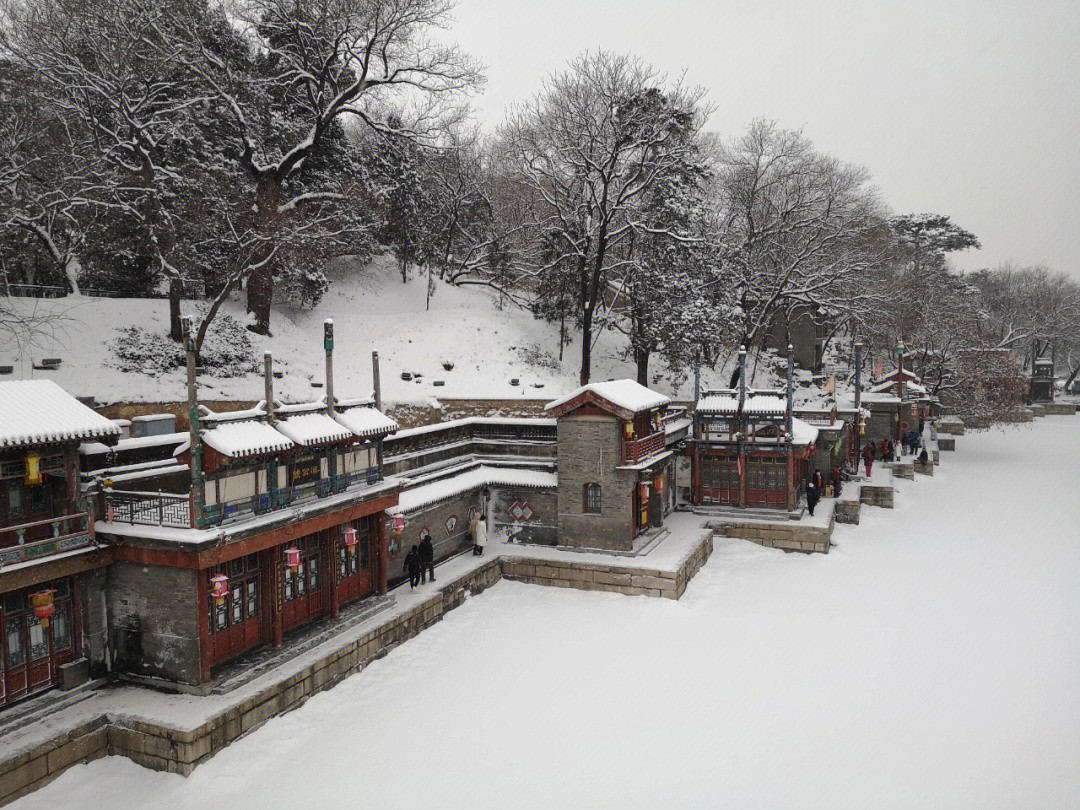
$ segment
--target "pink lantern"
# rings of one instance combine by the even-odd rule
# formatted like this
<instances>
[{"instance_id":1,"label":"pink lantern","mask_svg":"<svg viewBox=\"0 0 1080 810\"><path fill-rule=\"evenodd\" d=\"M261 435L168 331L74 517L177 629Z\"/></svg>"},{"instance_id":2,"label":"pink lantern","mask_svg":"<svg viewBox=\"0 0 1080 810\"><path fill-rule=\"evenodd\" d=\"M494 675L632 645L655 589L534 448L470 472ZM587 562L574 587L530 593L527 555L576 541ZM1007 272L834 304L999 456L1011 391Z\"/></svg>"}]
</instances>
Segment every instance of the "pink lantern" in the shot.
<instances>
[{"instance_id":1,"label":"pink lantern","mask_svg":"<svg viewBox=\"0 0 1080 810\"><path fill-rule=\"evenodd\" d=\"M295 573L300 567L300 550L292 545L284 550L285 562L291 571Z\"/></svg>"},{"instance_id":2,"label":"pink lantern","mask_svg":"<svg viewBox=\"0 0 1080 810\"><path fill-rule=\"evenodd\" d=\"M211 577L211 595L214 599L217 605L221 605L226 599L228 592L228 579L225 575L219 574Z\"/></svg>"},{"instance_id":3,"label":"pink lantern","mask_svg":"<svg viewBox=\"0 0 1080 810\"><path fill-rule=\"evenodd\" d=\"M917 416L918 414L918 409L916 404L911 405L911 414L913 418Z\"/></svg>"},{"instance_id":4,"label":"pink lantern","mask_svg":"<svg viewBox=\"0 0 1080 810\"><path fill-rule=\"evenodd\" d=\"M357 544L358 534L356 528L349 527L344 530L344 538L345 546L350 549L354 548Z\"/></svg>"},{"instance_id":5,"label":"pink lantern","mask_svg":"<svg viewBox=\"0 0 1080 810\"><path fill-rule=\"evenodd\" d=\"M640 497L642 501L649 501L649 485L646 481L640 484Z\"/></svg>"},{"instance_id":6,"label":"pink lantern","mask_svg":"<svg viewBox=\"0 0 1080 810\"><path fill-rule=\"evenodd\" d=\"M405 529L405 520L403 514L399 513L392 516L392 528L395 534L399 534Z\"/></svg>"}]
</instances>

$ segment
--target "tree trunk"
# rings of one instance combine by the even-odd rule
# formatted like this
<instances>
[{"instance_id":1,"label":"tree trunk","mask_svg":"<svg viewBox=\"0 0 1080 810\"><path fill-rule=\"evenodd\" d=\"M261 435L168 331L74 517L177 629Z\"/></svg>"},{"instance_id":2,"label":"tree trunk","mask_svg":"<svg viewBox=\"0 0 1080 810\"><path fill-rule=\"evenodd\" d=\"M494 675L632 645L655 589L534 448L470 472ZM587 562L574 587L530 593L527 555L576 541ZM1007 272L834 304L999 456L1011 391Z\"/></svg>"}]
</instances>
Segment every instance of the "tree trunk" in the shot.
<instances>
[{"instance_id":1,"label":"tree trunk","mask_svg":"<svg viewBox=\"0 0 1080 810\"><path fill-rule=\"evenodd\" d=\"M650 352L646 349L635 349L634 353L637 370L637 382L641 385L648 387L648 370L650 359Z\"/></svg>"},{"instance_id":2,"label":"tree trunk","mask_svg":"<svg viewBox=\"0 0 1080 810\"><path fill-rule=\"evenodd\" d=\"M591 306L586 306L583 311L581 336L582 334L581 364L579 380L579 384L583 386L589 383L591 372L591 351L592 329L592 311Z\"/></svg>"},{"instance_id":3,"label":"tree trunk","mask_svg":"<svg viewBox=\"0 0 1080 810\"><path fill-rule=\"evenodd\" d=\"M169 291L170 323L170 338L178 342L183 342L183 333L181 317L181 303L182 281L178 275L174 275L170 280Z\"/></svg>"},{"instance_id":4,"label":"tree trunk","mask_svg":"<svg viewBox=\"0 0 1080 810\"><path fill-rule=\"evenodd\" d=\"M274 263L266 260L248 279L247 311L254 316L255 322L247 327L250 331L266 336L270 335L270 318L274 285ZM275 178L265 177L259 179L256 192L257 208L255 220L256 229L267 237L256 258L256 265L267 257L273 249L271 237L277 228L280 216L278 209L280 197L280 188Z\"/></svg>"}]
</instances>

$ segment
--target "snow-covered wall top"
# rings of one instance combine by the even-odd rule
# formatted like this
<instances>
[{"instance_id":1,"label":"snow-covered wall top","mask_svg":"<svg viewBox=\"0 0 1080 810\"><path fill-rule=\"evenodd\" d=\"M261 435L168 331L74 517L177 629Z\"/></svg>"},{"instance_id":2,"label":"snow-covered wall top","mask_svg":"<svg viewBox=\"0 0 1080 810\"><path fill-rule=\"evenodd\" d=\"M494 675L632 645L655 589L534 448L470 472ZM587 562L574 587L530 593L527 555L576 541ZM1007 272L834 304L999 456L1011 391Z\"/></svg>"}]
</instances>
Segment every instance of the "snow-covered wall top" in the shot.
<instances>
[{"instance_id":1,"label":"snow-covered wall top","mask_svg":"<svg viewBox=\"0 0 1080 810\"><path fill-rule=\"evenodd\" d=\"M121 432L119 426L87 407L50 380L16 380L0 382L0 449L47 443L119 438Z\"/></svg>"}]
</instances>

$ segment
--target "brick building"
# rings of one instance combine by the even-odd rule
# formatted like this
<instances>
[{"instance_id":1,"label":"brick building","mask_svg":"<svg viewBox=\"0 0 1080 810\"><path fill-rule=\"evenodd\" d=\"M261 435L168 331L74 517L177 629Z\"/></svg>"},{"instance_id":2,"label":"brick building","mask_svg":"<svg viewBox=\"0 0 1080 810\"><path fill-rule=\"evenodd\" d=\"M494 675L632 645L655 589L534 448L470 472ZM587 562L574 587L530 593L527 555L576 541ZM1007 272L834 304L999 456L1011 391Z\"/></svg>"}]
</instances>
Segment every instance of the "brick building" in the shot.
<instances>
[{"instance_id":1,"label":"brick building","mask_svg":"<svg viewBox=\"0 0 1080 810\"><path fill-rule=\"evenodd\" d=\"M548 414L557 420L558 450L558 540L561 545L629 551L640 534L662 525L664 517L673 506L673 452L668 446L664 415L671 400L629 379L586 385L547 405Z\"/></svg>"}]
</instances>

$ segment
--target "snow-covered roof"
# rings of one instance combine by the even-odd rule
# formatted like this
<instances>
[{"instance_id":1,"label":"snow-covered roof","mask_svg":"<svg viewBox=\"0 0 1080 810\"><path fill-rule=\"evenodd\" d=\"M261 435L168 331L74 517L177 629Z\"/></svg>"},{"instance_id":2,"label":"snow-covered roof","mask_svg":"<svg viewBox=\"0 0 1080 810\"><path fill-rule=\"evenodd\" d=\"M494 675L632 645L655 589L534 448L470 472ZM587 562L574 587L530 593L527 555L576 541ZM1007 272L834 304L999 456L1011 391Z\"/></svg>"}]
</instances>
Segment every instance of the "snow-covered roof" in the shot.
<instances>
[{"instance_id":1,"label":"snow-covered roof","mask_svg":"<svg viewBox=\"0 0 1080 810\"><path fill-rule=\"evenodd\" d=\"M372 406L360 405L362 406L340 409L335 412L335 420L358 437L366 438L382 434L392 433L398 430L398 423Z\"/></svg>"},{"instance_id":2,"label":"snow-covered roof","mask_svg":"<svg viewBox=\"0 0 1080 810\"><path fill-rule=\"evenodd\" d=\"M650 389L630 379L623 379L585 385L558 399L547 404L546 411L553 411L585 394L590 393L622 410L637 413L658 408L669 404L671 400L666 396Z\"/></svg>"},{"instance_id":3,"label":"snow-covered roof","mask_svg":"<svg viewBox=\"0 0 1080 810\"><path fill-rule=\"evenodd\" d=\"M354 438L353 432L322 411L312 411L288 416L277 421L275 428L298 445L308 446L322 445Z\"/></svg>"},{"instance_id":4,"label":"snow-covered roof","mask_svg":"<svg viewBox=\"0 0 1080 810\"><path fill-rule=\"evenodd\" d=\"M798 418L792 418L792 433L794 445L809 445L816 442L819 434L819 429L805 421Z\"/></svg>"},{"instance_id":5,"label":"snow-covered roof","mask_svg":"<svg viewBox=\"0 0 1080 810\"><path fill-rule=\"evenodd\" d=\"M218 423L201 433L202 440L209 446L223 455L233 458L241 458L278 452L292 448L294 444L293 440L263 421L249 419L240 421L226 421Z\"/></svg>"},{"instance_id":6,"label":"snow-covered roof","mask_svg":"<svg viewBox=\"0 0 1080 810\"><path fill-rule=\"evenodd\" d=\"M80 402L51 380L13 380L0 383L0 448L18 447L27 445L112 438L121 436L121 429L111 420L107 419Z\"/></svg>"},{"instance_id":7,"label":"snow-covered roof","mask_svg":"<svg viewBox=\"0 0 1080 810\"><path fill-rule=\"evenodd\" d=\"M557 487L557 474L548 471L514 467L497 467L481 465L450 476L416 486L400 493L397 507L387 510L392 513L413 511L438 502L475 488L492 485L547 489Z\"/></svg>"},{"instance_id":8,"label":"snow-covered roof","mask_svg":"<svg viewBox=\"0 0 1080 810\"><path fill-rule=\"evenodd\" d=\"M777 391L747 390L742 413L750 415L781 415L785 413L787 406L785 394ZM724 390L704 392L696 407L696 411L707 414L735 414L738 409L738 390Z\"/></svg>"},{"instance_id":9,"label":"snow-covered roof","mask_svg":"<svg viewBox=\"0 0 1080 810\"><path fill-rule=\"evenodd\" d=\"M866 393L874 393L891 392L899 385L899 381L894 379L888 379L875 384L868 388ZM908 380L904 382L904 387L906 391L925 394L927 390L925 386L913 380Z\"/></svg>"},{"instance_id":10,"label":"snow-covered roof","mask_svg":"<svg viewBox=\"0 0 1080 810\"><path fill-rule=\"evenodd\" d=\"M81 444L79 450L81 455L93 455L105 453L114 450L119 453L128 450L133 450L151 447L163 447L169 445L178 445L184 443L190 436L187 432L175 432L134 438L120 439L112 449L101 442L88 442Z\"/></svg>"}]
</instances>

